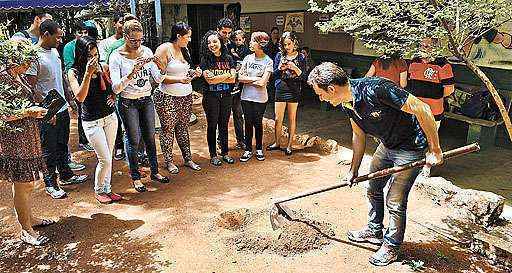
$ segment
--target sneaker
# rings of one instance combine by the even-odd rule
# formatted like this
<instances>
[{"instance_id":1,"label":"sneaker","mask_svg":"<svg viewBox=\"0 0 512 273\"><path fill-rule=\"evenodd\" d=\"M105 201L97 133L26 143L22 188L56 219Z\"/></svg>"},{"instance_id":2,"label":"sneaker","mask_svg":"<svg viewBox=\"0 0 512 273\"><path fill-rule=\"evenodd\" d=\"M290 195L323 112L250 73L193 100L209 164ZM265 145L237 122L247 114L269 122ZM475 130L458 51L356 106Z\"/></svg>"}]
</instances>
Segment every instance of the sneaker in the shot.
<instances>
[{"instance_id":1,"label":"sneaker","mask_svg":"<svg viewBox=\"0 0 512 273\"><path fill-rule=\"evenodd\" d=\"M112 193L107 193L108 197L110 197L110 198L113 202L117 202L122 200L123 198L122 196L116 193L110 192Z\"/></svg>"},{"instance_id":2,"label":"sneaker","mask_svg":"<svg viewBox=\"0 0 512 273\"><path fill-rule=\"evenodd\" d=\"M85 165L75 162L71 160L68 164L69 168L73 171L81 171L85 169L86 168Z\"/></svg>"},{"instance_id":3,"label":"sneaker","mask_svg":"<svg viewBox=\"0 0 512 273\"><path fill-rule=\"evenodd\" d=\"M236 149L245 150L246 148L246 147L245 143L241 142L238 142L235 147Z\"/></svg>"},{"instance_id":4,"label":"sneaker","mask_svg":"<svg viewBox=\"0 0 512 273\"><path fill-rule=\"evenodd\" d=\"M370 263L376 266L386 266L398 260L399 247L393 247L384 243L379 249L379 250L370 257L369 260Z\"/></svg>"},{"instance_id":5,"label":"sneaker","mask_svg":"<svg viewBox=\"0 0 512 273\"><path fill-rule=\"evenodd\" d=\"M224 155L221 157L223 161L229 164L234 164L235 162L235 160L230 156L226 154L227 155Z\"/></svg>"},{"instance_id":6,"label":"sneaker","mask_svg":"<svg viewBox=\"0 0 512 273\"><path fill-rule=\"evenodd\" d=\"M66 192L59 187L55 185L56 186L45 187L46 193L50 195L53 199L61 199L66 197Z\"/></svg>"},{"instance_id":7,"label":"sneaker","mask_svg":"<svg viewBox=\"0 0 512 273\"><path fill-rule=\"evenodd\" d=\"M116 149L114 157L114 160L119 161L124 159L125 158L125 154L123 150L124 149Z\"/></svg>"},{"instance_id":8,"label":"sneaker","mask_svg":"<svg viewBox=\"0 0 512 273\"><path fill-rule=\"evenodd\" d=\"M179 170L177 166L175 164L171 163L170 163L168 164L167 165L167 171L168 169L169 173L174 174L178 174Z\"/></svg>"},{"instance_id":9,"label":"sneaker","mask_svg":"<svg viewBox=\"0 0 512 273\"><path fill-rule=\"evenodd\" d=\"M95 197L98 202L102 204L108 204L112 203L113 200L105 193L100 193L102 194L95 194Z\"/></svg>"},{"instance_id":10,"label":"sneaker","mask_svg":"<svg viewBox=\"0 0 512 273\"><path fill-rule=\"evenodd\" d=\"M221 166L222 164L222 162L218 156L214 156L216 157L211 158L210 163L215 166Z\"/></svg>"},{"instance_id":11,"label":"sneaker","mask_svg":"<svg viewBox=\"0 0 512 273\"><path fill-rule=\"evenodd\" d=\"M87 180L88 176L84 174L85 175L75 175L70 178L66 180L60 180L60 183L58 183L62 186L72 185L75 184L79 184L83 183Z\"/></svg>"},{"instance_id":12,"label":"sneaker","mask_svg":"<svg viewBox=\"0 0 512 273\"><path fill-rule=\"evenodd\" d=\"M257 160L259 161L263 161L265 160L265 156L264 155L263 150L256 150L256 151L255 155Z\"/></svg>"},{"instance_id":13,"label":"sneaker","mask_svg":"<svg viewBox=\"0 0 512 273\"><path fill-rule=\"evenodd\" d=\"M253 155L251 151L245 151L241 157L240 156L240 161L242 162L246 162L250 160L252 156Z\"/></svg>"},{"instance_id":14,"label":"sneaker","mask_svg":"<svg viewBox=\"0 0 512 273\"><path fill-rule=\"evenodd\" d=\"M363 229L355 231L351 231L347 232L347 236L350 241L361 243L369 243L379 245L383 243L383 234L382 230L377 232L373 231L366 226Z\"/></svg>"},{"instance_id":15,"label":"sneaker","mask_svg":"<svg viewBox=\"0 0 512 273\"><path fill-rule=\"evenodd\" d=\"M93 147L88 143L86 144L79 144L79 148L86 151L90 152L94 152L95 151Z\"/></svg>"}]
</instances>

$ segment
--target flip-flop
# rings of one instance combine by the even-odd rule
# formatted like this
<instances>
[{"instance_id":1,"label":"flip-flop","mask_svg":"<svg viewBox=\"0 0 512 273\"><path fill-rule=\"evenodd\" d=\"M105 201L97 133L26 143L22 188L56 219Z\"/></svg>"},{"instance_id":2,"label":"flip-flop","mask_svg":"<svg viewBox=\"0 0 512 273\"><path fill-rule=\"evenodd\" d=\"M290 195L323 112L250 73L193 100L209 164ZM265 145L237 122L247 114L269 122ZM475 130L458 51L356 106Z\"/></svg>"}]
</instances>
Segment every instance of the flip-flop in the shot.
<instances>
[{"instance_id":1,"label":"flip-flop","mask_svg":"<svg viewBox=\"0 0 512 273\"><path fill-rule=\"evenodd\" d=\"M41 227L46 227L52 225L56 223L56 221L49 219L42 219L41 223L36 225L31 226L34 228Z\"/></svg>"}]
</instances>

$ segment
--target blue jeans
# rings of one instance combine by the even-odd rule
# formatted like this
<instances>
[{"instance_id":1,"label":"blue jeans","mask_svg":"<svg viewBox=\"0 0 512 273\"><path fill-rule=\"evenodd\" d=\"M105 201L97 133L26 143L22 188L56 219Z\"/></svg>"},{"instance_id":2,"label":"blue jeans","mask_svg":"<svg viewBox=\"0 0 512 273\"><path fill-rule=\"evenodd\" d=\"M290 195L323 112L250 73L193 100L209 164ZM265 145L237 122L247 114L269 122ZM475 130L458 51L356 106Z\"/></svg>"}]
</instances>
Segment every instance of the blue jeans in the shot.
<instances>
[{"instance_id":1,"label":"blue jeans","mask_svg":"<svg viewBox=\"0 0 512 273\"><path fill-rule=\"evenodd\" d=\"M125 149L127 156L132 180L141 180L141 175L138 169L138 164L139 160L138 155L138 149L142 136L148 156L152 175L158 174L158 165L155 140L155 110L153 101L151 97L148 96L136 99L119 98L117 104L119 114L126 132L125 143Z\"/></svg>"},{"instance_id":2,"label":"blue jeans","mask_svg":"<svg viewBox=\"0 0 512 273\"><path fill-rule=\"evenodd\" d=\"M384 242L390 246L397 247L402 244L405 232L406 224L406 215L408 195L416 178L419 174L421 170L419 167L384 177L370 180L367 194L369 201L369 222L368 227L375 232L381 231L384 227L383 225L384 211L384 188L389 181L390 185L386 198L386 206L390 214L389 225L384 235ZM425 151L415 151L395 150L389 149L380 144L374 153L369 172L373 172L391 167L410 163L424 157Z\"/></svg>"}]
</instances>

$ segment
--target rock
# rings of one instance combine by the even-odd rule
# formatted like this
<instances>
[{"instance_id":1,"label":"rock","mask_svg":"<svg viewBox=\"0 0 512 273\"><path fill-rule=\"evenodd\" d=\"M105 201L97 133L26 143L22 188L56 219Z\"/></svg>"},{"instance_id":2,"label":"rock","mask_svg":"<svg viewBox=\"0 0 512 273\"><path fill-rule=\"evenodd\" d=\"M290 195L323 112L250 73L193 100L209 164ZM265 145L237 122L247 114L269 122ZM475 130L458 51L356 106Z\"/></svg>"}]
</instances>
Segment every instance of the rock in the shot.
<instances>
[{"instance_id":1,"label":"rock","mask_svg":"<svg viewBox=\"0 0 512 273\"><path fill-rule=\"evenodd\" d=\"M452 196L450 203L453 206L460 209L462 213L475 223L481 225L488 227L494 224L499 218L503 211L505 200L505 198L496 194L489 192L468 189L466 190L462 190Z\"/></svg>"},{"instance_id":2,"label":"rock","mask_svg":"<svg viewBox=\"0 0 512 273\"><path fill-rule=\"evenodd\" d=\"M322 151L323 151L328 154L330 154L337 153L337 152L339 148L338 144L335 140L329 139L323 143L322 144Z\"/></svg>"},{"instance_id":3,"label":"rock","mask_svg":"<svg viewBox=\"0 0 512 273\"><path fill-rule=\"evenodd\" d=\"M429 196L436 204L446 203L446 201L450 199L453 195L462 190L451 182L441 177L434 177L426 178L422 176L418 176L415 184L418 189Z\"/></svg>"}]
</instances>

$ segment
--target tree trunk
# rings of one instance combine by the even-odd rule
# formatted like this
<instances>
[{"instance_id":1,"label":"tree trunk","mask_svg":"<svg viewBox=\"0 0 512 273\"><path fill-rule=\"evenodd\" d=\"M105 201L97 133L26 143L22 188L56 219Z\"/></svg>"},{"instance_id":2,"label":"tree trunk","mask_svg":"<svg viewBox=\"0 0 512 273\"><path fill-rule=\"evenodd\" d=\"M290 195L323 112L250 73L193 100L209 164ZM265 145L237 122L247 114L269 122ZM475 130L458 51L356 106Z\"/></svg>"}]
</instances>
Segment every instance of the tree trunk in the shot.
<instances>
[{"instance_id":1,"label":"tree trunk","mask_svg":"<svg viewBox=\"0 0 512 273\"><path fill-rule=\"evenodd\" d=\"M485 85L490 92L495 102L499 109L504 121L510 139L512 142L512 126L508 111L505 107L498 92L491 81L483 71L473 62L463 55L461 55L467 66L471 70L476 74Z\"/></svg>"}]
</instances>

